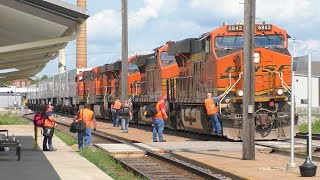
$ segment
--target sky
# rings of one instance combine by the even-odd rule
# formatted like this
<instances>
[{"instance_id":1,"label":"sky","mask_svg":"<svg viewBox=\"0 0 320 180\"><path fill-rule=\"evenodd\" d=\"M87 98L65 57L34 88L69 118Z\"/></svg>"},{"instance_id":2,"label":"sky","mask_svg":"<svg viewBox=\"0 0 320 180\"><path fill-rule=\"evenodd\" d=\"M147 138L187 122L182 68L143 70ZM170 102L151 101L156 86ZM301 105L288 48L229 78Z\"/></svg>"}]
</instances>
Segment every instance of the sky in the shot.
<instances>
[{"instance_id":1,"label":"sky","mask_svg":"<svg viewBox=\"0 0 320 180\"><path fill-rule=\"evenodd\" d=\"M225 22L232 24L243 21L244 0L128 0L129 46L129 56L137 54L152 52L153 49L162 45L171 40L176 41L192 37L198 37L202 34L211 31L220 26ZM320 0L256 0L257 9L256 12L256 23L264 22L274 24L286 30L291 37L296 39L296 56L312 54L313 60L320 60L320 33L318 33L320 28L320 12L318 9L320 6ZM121 58L121 0L87 0L87 8L90 16L87 21L88 43L88 68L91 68L113 62ZM66 49L66 62L67 70L75 69L76 61L76 48L75 41L69 43ZM58 59L49 62L44 70L36 76L41 76L45 74L50 76L58 73ZM293 42L289 41L290 52L293 53ZM76 4L76 0L63 0L69 3Z\"/></svg>"}]
</instances>

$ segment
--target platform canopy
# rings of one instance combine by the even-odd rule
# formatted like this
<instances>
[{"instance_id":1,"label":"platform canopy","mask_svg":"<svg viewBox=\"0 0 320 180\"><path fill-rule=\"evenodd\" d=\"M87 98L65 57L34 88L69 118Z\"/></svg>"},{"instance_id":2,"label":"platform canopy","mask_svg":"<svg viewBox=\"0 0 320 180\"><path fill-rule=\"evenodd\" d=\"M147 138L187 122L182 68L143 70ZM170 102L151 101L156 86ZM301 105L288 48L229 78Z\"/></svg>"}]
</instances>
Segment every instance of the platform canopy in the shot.
<instances>
[{"instance_id":1,"label":"platform canopy","mask_svg":"<svg viewBox=\"0 0 320 180\"><path fill-rule=\"evenodd\" d=\"M64 2L61 0L0 0L0 81L6 81L35 76L38 73L43 70L47 63L51 60L55 59L58 55L58 51L66 47L69 41L75 40L79 34L81 24L89 17L86 10L71 4Z\"/></svg>"}]
</instances>

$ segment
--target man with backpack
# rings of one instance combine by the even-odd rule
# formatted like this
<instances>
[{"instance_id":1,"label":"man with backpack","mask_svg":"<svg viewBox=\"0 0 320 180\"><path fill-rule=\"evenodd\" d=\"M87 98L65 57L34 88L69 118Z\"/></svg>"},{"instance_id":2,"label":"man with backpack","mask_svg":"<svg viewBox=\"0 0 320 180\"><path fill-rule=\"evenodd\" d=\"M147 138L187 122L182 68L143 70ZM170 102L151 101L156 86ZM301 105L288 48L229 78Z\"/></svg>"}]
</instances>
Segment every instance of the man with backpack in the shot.
<instances>
[{"instance_id":1,"label":"man with backpack","mask_svg":"<svg viewBox=\"0 0 320 180\"><path fill-rule=\"evenodd\" d=\"M43 144L43 151L55 151L58 149L53 148L52 141L54 130L54 128L56 124L55 122L56 120L52 112L53 112L53 107L50 105L46 105L45 109L42 113L41 116L42 116L44 120L43 125L43 137L44 135ZM48 142L48 146L47 148L47 144Z\"/></svg>"},{"instance_id":2,"label":"man with backpack","mask_svg":"<svg viewBox=\"0 0 320 180\"><path fill-rule=\"evenodd\" d=\"M118 123L119 121L119 114L118 114L120 109L122 105L121 101L118 99L116 99L114 103L112 103L111 107L112 117L113 123L113 127L119 127Z\"/></svg>"},{"instance_id":3,"label":"man with backpack","mask_svg":"<svg viewBox=\"0 0 320 180\"><path fill-rule=\"evenodd\" d=\"M158 133L159 141L160 142L165 142L164 138L163 140L164 121L168 119L168 117L166 113L166 109L165 104L166 96L165 96L161 98L160 99L157 103L156 106L157 113L153 116L152 115L153 125L153 142L158 142L157 139L157 135Z\"/></svg>"},{"instance_id":4,"label":"man with backpack","mask_svg":"<svg viewBox=\"0 0 320 180\"><path fill-rule=\"evenodd\" d=\"M128 133L128 130L129 120L132 116L132 114L131 109L127 100L122 104L122 105L119 111L119 115L121 120L121 124L123 132L124 133Z\"/></svg>"},{"instance_id":5,"label":"man with backpack","mask_svg":"<svg viewBox=\"0 0 320 180\"><path fill-rule=\"evenodd\" d=\"M74 117L74 121L84 121L86 125L86 129L83 131L78 132L78 146L79 150L81 150L86 147L90 146L91 142L92 125L93 123L94 131L96 131L96 121L95 117L94 112L90 110L90 104L85 104L84 109L79 110L75 116ZM83 144L83 139L85 139L85 144Z\"/></svg>"}]
</instances>

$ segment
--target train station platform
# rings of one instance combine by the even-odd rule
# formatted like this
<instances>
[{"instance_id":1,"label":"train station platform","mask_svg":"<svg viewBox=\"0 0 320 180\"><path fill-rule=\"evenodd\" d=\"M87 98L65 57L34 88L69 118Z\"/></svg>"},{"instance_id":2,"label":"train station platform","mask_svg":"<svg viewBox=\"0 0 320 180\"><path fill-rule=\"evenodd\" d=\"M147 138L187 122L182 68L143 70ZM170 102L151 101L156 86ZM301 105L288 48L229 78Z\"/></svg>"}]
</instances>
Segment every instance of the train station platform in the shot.
<instances>
[{"instance_id":1,"label":"train station platform","mask_svg":"<svg viewBox=\"0 0 320 180\"><path fill-rule=\"evenodd\" d=\"M122 133L120 127L116 128L110 123L98 122L97 125L97 130L101 132L133 142L140 142L134 144L146 147L153 147L153 149L160 149L164 152L170 152L173 156L199 166L219 172L229 173L232 177L237 178L261 180L290 179L308 179L300 177L299 165L303 165L304 159L296 159L297 168L293 171L290 172L286 171L286 167L289 160L289 156L281 155L272 153L272 148L265 146L269 146L285 150L290 147L290 143L285 141L257 141L262 146L256 145L256 160L252 161L242 160L242 142L222 141L201 141L189 138L165 134L164 138L168 142L152 142L152 129L143 129L135 128L129 126L129 133ZM111 146L113 153L123 151L123 147L115 147L114 145L102 145L106 147ZM70 118L62 117L57 120L65 123L69 123L71 122ZM296 151L303 149L305 145L301 143L295 146ZM320 177L320 168L318 168L317 175L315 179ZM319 167L320 167L320 162L313 162Z\"/></svg>"},{"instance_id":2,"label":"train station platform","mask_svg":"<svg viewBox=\"0 0 320 180\"><path fill-rule=\"evenodd\" d=\"M43 152L42 150L36 151L33 150L34 142L34 138L33 125L20 125L18 126L0 126L0 129L9 129L9 136L11 136L13 132L17 139L21 143L22 149L21 161L17 161L14 149L10 149L9 152L0 151L0 173L1 179L44 179L49 180L66 179L83 179L87 180L108 179L113 179L99 169L94 165L75 151L56 136L53 137L53 146L58 149L57 151L47 152ZM38 136L40 150L42 145L42 135Z\"/></svg>"}]
</instances>

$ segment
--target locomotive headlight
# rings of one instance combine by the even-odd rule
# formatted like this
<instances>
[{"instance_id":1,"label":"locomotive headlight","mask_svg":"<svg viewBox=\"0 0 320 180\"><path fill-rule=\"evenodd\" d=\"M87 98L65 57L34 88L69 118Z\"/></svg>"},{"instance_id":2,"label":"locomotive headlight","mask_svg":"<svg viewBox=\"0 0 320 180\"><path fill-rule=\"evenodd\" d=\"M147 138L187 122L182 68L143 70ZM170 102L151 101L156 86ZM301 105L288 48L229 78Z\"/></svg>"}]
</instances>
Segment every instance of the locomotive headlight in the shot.
<instances>
[{"instance_id":1,"label":"locomotive headlight","mask_svg":"<svg viewBox=\"0 0 320 180\"><path fill-rule=\"evenodd\" d=\"M279 95L283 95L284 92L283 89L277 89L277 94Z\"/></svg>"},{"instance_id":2,"label":"locomotive headlight","mask_svg":"<svg viewBox=\"0 0 320 180\"><path fill-rule=\"evenodd\" d=\"M237 93L238 96L242 97L244 93L243 90L238 90Z\"/></svg>"},{"instance_id":3,"label":"locomotive headlight","mask_svg":"<svg viewBox=\"0 0 320 180\"><path fill-rule=\"evenodd\" d=\"M254 61L255 63L259 63L260 61L260 53L256 52L254 54Z\"/></svg>"}]
</instances>

